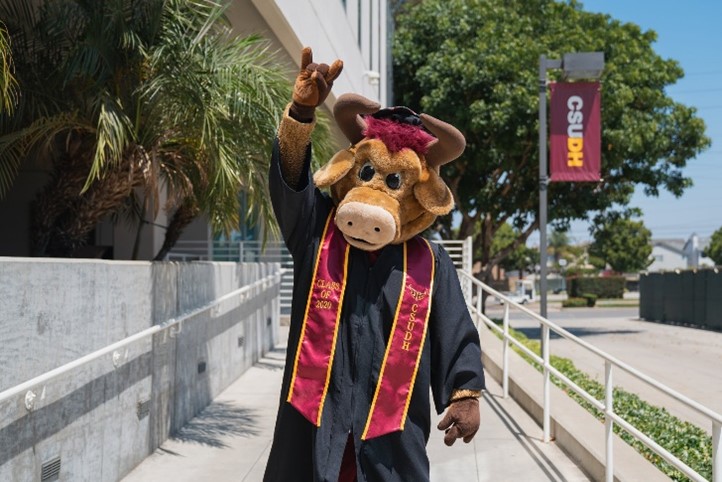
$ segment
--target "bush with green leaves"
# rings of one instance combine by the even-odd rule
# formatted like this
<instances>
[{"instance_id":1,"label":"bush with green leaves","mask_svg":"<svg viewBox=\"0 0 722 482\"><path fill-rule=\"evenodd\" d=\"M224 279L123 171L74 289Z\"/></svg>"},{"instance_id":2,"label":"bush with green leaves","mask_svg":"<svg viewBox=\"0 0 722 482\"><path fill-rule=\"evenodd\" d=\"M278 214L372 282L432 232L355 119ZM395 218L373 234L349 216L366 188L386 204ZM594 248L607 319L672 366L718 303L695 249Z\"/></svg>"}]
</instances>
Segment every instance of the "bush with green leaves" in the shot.
<instances>
[{"instance_id":1,"label":"bush with green leaves","mask_svg":"<svg viewBox=\"0 0 722 482\"><path fill-rule=\"evenodd\" d=\"M572 297L562 301L562 307L567 308L583 307L587 307L587 299L580 297Z\"/></svg>"},{"instance_id":2,"label":"bush with green leaves","mask_svg":"<svg viewBox=\"0 0 722 482\"><path fill-rule=\"evenodd\" d=\"M567 288L570 297L584 297L585 294L593 294L600 298L623 298L623 295L626 281L624 277L620 276L612 276L608 277L571 277L567 278Z\"/></svg>"},{"instance_id":3,"label":"bush with green leaves","mask_svg":"<svg viewBox=\"0 0 722 482\"><path fill-rule=\"evenodd\" d=\"M613 390L613 406L614 412L681 460L708 480L712 480L712 438L703 430L694 424L683 421L672 415L664 408L655 406L642 399L637 395L616 386ZM596 399L603 402L605 395L604 385L591 378L588 374L578 369L570 359L550 354L551 365ZM689 480L684 474L665 461L617 424L614 424L614 432L639 452L672 480L679 481ZM552 375L551 381L598 419L604 421L604 413L595 408L561 381ZM539 340L531 340L519 331L509 328L510 334L538 356L541 352ZM515 351L538 370L542 372L542 367L514 346ZM501 324L501 320L494 320L497 324Z\"/></svg>"},{"instance_id":4,"label":"bush with green leaves","mask_svg":"<svg viewBox=\"0 0 722 482\"><path fill-rule=\"evenodd\" d=\"M590 293L586 293L582 295L582 298L586 301L586 306L590 307L594 307L596 303L596 301L598 297L596 294Z\"/></svg>"}]
</instances>

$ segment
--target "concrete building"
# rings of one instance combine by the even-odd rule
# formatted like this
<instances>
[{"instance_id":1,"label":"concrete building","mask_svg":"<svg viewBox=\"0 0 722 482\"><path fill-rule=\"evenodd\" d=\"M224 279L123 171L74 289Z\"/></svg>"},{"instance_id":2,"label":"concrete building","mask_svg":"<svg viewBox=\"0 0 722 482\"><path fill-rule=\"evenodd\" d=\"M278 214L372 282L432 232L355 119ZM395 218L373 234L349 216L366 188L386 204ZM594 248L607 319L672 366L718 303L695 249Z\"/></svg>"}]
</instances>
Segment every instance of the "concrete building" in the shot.
<instances>
[{"instance_id":1,"label":"concrete building","mask_svg":"<svg viewBox=\"0 0 722 482\"><path fill-rule=\"evenodd\" d=\"M387 36L389 19L387 0L233 0L226 15L239 35L260 34L270 41L272 49L278 51L281 63L288 72L289 79L293 79L300 63L300 52L304 46L312 46L315 60L329 63L338 58L344 60L344 69L325 105L328 110L338 95L348 92L359 93L388 106L390 95L390 62ZM4 199L0 200L0 217L7 229L0 231L0 256L30 256L30 237L32 217L32 202L50 178L47 169L28 161L21 169L13 187ZM90 248L86 254L90 257L103 255L115 259L131 259L136 237L136 228L109 219L98 225L89 242ZM138 244L138 259L152 259L163 243L168 217L161 209L157 216L149 215ZM187 228L182 239L198 246L208 246L212 239L206 218L202 216ZM240 225L237 235L240 239L257 238L257 233ZM161 193L161 205L165 202Z\"/></svg>"}]
</instances>

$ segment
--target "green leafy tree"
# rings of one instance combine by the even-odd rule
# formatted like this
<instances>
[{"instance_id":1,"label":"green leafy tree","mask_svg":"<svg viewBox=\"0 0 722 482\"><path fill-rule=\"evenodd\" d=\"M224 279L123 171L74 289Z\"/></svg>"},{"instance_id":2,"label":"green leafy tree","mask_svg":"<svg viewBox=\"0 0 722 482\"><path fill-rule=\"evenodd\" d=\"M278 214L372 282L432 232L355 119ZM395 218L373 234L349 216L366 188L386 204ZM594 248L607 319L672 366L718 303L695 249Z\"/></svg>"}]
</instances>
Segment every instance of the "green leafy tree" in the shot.
<instances>
[{"instance_id":1,"label":"green leafy tree","mask_svg":"<svg viewBox=\"0 0 722 482\"><path fill-rule=\"evenodd\" d=\"M223 14L228 3L211 0L121 0L110 2L71 0L0 0L0 18L6 19L11 38L21 99L14 115L0 116L0 172L16 172L19 164L35 157L51 167L51 179L36 200L32 238L36 255L67 256L83 244L95 225L108 214L129 214L139 228L163 208L170 216L165 242L157 257L161 260L187 226L199 213L206 212L215 232L229 232L254 213L263 222L273 222L266 184L268 160L277 120L290 96L290 82L264 40L257 36L238 37ZM318 133L325 140L315 147L319 156L329 154L328 127L324 123ZM239 193L243 189L250 214L240 213Z\"/></svg>"},{"instance_id":2,"label":"green leafy tree","mask_svg":"<svg viewBox=\"0 0 722 482\"><path fill-rule=\"evenodd\" d=\"M569 236L565 230L553 230L549 236L548 242L548 246L553 258L555 265L558 265L560 260L568 249L570 244Z\"/></svg>"},{"instance_id":3,"label":"green leafy tree","mask_svg":"<svg viewBox=\"0 0 722 482\"><path fill-rule=\"evenodd\" d=\"M549 220L558 229L565 229L573 219L588 219L590 215L629 204L636 185L642 185L647 195L657 195L663 188L678 196L692 183L682 172L687 162L710 144L703 121L697 116L695 108L676 103L665 91L684 74L677 61L662 58L654 52L655 31L642 31L638 25L618 21L607 15L584 12L579 1L559 2L551 0L428 0L408 6L397 18L394 48L394 75L396 102L441 118L458 127L466 135L467 147L462 158L441 170L453 193L461 220L458 238L473 235L487 273L539 228L538 209L538 69L540 53L556 59L566 52L603 51L606 63L602 81L602 183L552 183L549 187ZM491 242L496 232L507 222L520 231L516 242L494 254ZM560 72L549 71L552 78Z\"/></svg>"},{"instance_id":4,"label":"green leafy tree","mask_svg":"<svg viewBox=\"0 0 722 482\"><path fill-rule=\"evenodd\" d=\"M512 250L504 259L500 264L505 270L518 270L523 278L523 271L531 271L535 265L539 263L539 251L522 244ZM492 252L495 254L505 249L514 244L519 235L518 231L513 228L509 223L505 223L495 234L492 244ZM477 252L477 259L481 253Z\"/></svg>"},{"instance_id":5,"label":"green leafy tree","mask_svg":"<svg viewBox=\"0 0 722 482\"><path fill-rule=\"evenodd\" d=\"M716 265L722 265L722 226L712 234L709 244L705 250L704 249L703 256L711 258Z\"/></svg>"},{"instance_id":6,"label":"green leafy tree","mask_svg":"<svg viewBox=\"0 0 722 482\"><path fill-rule=\"evenodd\" d=\"M617 273L626 273L639 271L645 269L653 261L650 257L652 252L651 233L644 225L642 221L635 221L627 217L610 215L607 220L596 226L593 232L593 241L589 248L590 256L600 258Z\"/></svg>"}]
</instances>

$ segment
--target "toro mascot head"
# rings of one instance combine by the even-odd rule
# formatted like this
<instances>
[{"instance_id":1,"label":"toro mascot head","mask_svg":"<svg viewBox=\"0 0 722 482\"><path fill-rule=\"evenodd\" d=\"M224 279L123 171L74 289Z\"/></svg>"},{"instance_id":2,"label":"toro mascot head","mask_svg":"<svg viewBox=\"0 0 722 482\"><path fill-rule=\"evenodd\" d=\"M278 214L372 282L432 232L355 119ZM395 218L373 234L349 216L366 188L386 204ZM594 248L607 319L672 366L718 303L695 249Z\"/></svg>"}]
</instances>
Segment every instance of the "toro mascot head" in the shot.
<instances>
[{"instance_id":1,"label":"toro mascot head","mask_svg":"<svg viewBox=\"0 0 722 482\"><path fill-rule=\"evenodd\" d=\"M465 138L455 127L425 114L418 115L406 107L381 108L378 104L357 94L343 94L337 100L332 111L339 127L351 144L348 148L342 150L312 176L317 187L329 188L333 200L337 206L335 222L350 245L366 251L375 251L389 244L403 243L432 225L437 216L449 213L454 205L452 194L439 175L439 167L459 157L465 148ZM311 50L307 48L303 51L301 72L297 79L289 115L298 120L311 120L315 106L320 105L329 93L333 82L341 72L342 64L338 60L330 66L312 63Z\"/></svg>"}]
</instances>

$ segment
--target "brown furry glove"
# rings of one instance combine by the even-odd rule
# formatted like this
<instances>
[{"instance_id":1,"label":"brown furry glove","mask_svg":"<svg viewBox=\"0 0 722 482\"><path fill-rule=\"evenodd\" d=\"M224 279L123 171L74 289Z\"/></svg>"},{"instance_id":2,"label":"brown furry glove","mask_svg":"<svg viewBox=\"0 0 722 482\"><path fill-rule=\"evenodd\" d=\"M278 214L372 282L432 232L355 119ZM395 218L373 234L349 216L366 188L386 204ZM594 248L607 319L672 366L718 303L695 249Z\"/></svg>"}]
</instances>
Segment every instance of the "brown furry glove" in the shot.
<instances>
[{"instance_id":1,"label":"brown furry glove","mask_svg":"<svg viewBox=\"0 0 722 482\"><path fill-rule=\"evenodd\" d=\"M447 446L452 446L455 442L457 438L463 438L465 443L469 443L478 431L480 424L480 417L479 402L477 398L464 398L453 402L449 405L446 414L437 427L440 430L446 430L444 441Z\"/></svg>"},{"instance_id":2,"label":"brown furry glove","mask_svg":"<svg viewBox=\"0 0 722 482\"><path fill-rule=\"evenodd\" d=\"M307 47L302 50L301 70L295 82L293 94L293 101L289 112L290 116L299 121L308 122L313 119L315 108L322 104L330 92L334 81L340 74L343 68L343 62L337 59L330 65L313 63L312 49Z\"/></svg>"}]
</instances>

